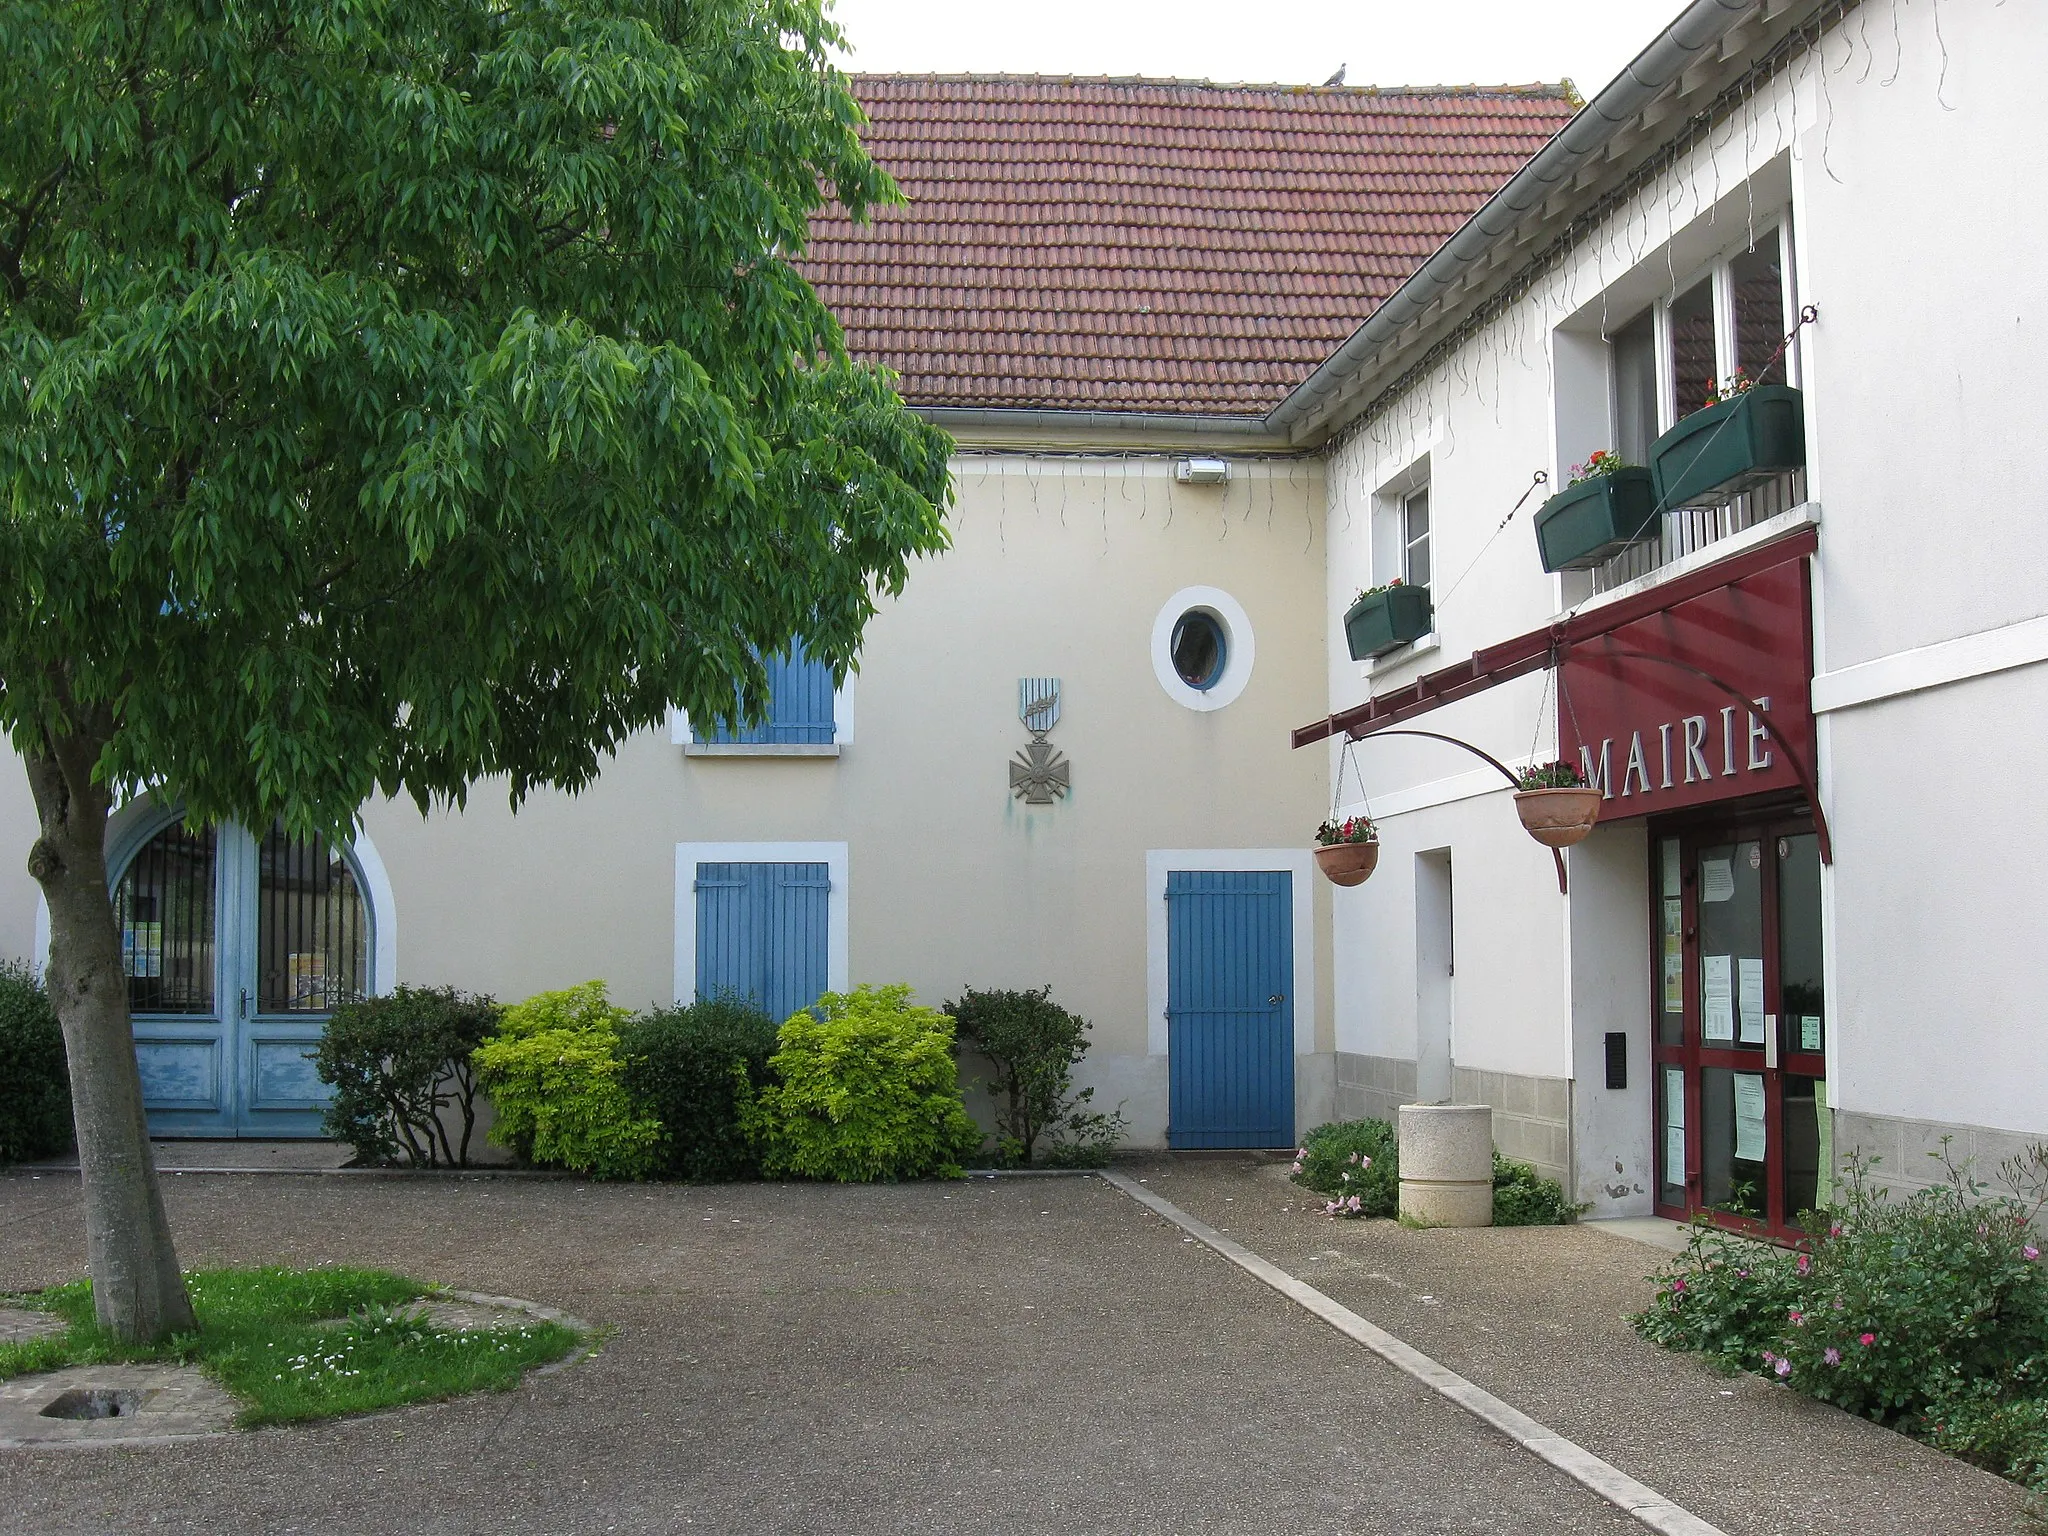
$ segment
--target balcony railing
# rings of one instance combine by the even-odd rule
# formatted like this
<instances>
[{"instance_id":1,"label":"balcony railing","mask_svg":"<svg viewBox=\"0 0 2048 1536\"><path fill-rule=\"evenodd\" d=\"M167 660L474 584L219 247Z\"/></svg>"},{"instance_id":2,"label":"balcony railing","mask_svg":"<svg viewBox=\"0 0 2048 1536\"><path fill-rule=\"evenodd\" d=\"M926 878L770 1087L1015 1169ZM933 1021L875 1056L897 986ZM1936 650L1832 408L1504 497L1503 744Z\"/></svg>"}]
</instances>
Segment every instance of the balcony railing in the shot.
<instances>
[{"instance_id":1,"label":"balcony railing","mask_svg":"<svg viewBox=\"0 0 2048 1536\"><path fill-rule=\"evenodd\" d=\"M1670 563L1806 501L1806 474L1803 468L1785 473L1717 507L1689 508L1663 513L1659 537L1628 549L1594 569L1594 592L1606 592L1649 574Z\"/></svg>"}]
</instances>

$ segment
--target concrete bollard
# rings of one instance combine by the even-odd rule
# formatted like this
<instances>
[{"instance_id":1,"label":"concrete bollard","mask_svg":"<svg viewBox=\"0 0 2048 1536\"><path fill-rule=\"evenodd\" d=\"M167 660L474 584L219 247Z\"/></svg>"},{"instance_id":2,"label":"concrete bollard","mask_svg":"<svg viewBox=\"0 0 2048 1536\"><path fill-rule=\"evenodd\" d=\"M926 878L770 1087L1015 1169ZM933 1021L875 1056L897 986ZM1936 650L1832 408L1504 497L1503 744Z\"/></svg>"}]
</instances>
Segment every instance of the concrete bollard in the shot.
<instances>
[{"instance_id":1,"label":"concrete bollard","mask_svg":"<svg viewBox=\"0 0 2048 1536\"><path fill-rule=\"evenodd\" d=\"M1399 1213L1403 1219L1426 1225L1452 1227L1490 1227L1493 1217L1491 1107L1487 1105L1411 1105L1399 1106L1398 1140L1400 1173Z\"/></svg>"}]
</instances>

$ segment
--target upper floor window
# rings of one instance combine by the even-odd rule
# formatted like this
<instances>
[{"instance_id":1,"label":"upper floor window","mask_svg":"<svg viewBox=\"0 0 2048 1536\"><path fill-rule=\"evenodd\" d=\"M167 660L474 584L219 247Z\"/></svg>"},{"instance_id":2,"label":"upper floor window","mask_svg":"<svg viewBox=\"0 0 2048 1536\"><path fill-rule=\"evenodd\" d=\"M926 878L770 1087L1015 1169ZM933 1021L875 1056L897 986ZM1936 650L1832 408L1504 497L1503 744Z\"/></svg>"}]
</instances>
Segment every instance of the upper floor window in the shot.
<instances>
[{"instance_id":1,"label":"upper floor window","mask_svg":"<svg viewBox=\"0 0 2048 1536\"><path fill-rule=\"evenodd\" d=\"M695 729L690 740L699 745L828 746L839 740L835 711L836 691L829 666L806 656L799 642L793 643L788 654L767 660L770 706L767 718L758 724L721 727L709 725Z\"/></svg>"},{"instance_id":2,"label":"upper floor window","mask_svg":"<svg viewBox=\"0 0 2048 1536\"><path fill-rule=\"evenodd\" d=\"M1425 485L1403 497L1401 505L1401 533L1404 544L1400 577L1409 585L1428 587L1431 581L1430 497L1429 487Z\"/></svg>"},{"instance_id":3,"label":"upper floor window","mask_svg":"<svg viewBox=\"0 0 2048 1536\"><path fill-rule=\"evenodd\" d=\"M1772 227L1756 237L1755 245L1712 267L1667 302L1653 307L1610 332L1614 447L1628 463L1645 463L1657 435L1702 407L1738 372L1754 384L1788 382L1786 358L1777 351L1789 324L1782 227Z\"/></svg>"}]
</instances>

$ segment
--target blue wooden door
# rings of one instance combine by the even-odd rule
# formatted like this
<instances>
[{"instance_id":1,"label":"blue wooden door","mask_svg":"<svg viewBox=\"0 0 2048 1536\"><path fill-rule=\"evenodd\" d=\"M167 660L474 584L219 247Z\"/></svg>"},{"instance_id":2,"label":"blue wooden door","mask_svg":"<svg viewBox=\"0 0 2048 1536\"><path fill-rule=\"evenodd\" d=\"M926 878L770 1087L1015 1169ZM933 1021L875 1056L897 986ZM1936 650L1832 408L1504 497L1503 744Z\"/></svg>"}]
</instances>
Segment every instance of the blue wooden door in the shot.
<instances>
[{"instance_id":1,"label":"blue wooden door","mask_svg":"<svg viewBox=\"0 0 2048 1536\"><path fill-rule=\"evenodd\" d=\"M1293 1146L1294 1131L1293 961L1290 872L1230 872L1189 870L1168 872L1169 1145L1178 1148Z\"/></svg>"},{"instance_id":2,"label":"blue wooden door","mask_svg":"<svg viewBox=\"0 0 2048 1536\"><path fill-rule=\"evenodd\" d=\"M830 871L825 863L704 863L696 868L696 993L702 999L729 992L753 1000L779 1022L814 1002L828 986Z\"/></svg>"},{"instance_id":3,"label":"blue wooden door","mask_svg":"<svg viewBox=\"0 0 2048 1536\"><path fill-rule=\"evenodd\" d=\"M332 1007L369 991L370 919L351 865L340 850L322 839L296 840L275 829L259 841L241 826L191 830L173 822L147 839L122 866L112 891L128 980L132 1027L150 1131L155 1136L318 1138L329 1093L310 1060Z\"/></svg>"}]
</instances>

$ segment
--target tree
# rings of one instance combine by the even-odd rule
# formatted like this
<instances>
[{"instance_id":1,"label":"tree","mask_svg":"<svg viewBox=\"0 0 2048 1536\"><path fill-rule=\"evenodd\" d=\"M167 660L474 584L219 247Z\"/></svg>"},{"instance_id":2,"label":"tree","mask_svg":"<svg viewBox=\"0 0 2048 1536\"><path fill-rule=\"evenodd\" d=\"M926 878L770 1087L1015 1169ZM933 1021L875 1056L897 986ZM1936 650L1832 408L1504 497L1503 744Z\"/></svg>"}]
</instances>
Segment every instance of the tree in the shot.
<instances>
[{"instance_id":1,"label":"tree","mask_svg":"<svg viewBox=\"0 0 2048 1536\"><path fill-rule=\"evenodd\" d=\"M757 718L767 704L762 660L795 640L844 676L880 593L900 591L912 557L943 548L949 439L905 410L885 372L850 361L836 323L791 264L827 195L859 215L896 194L858 143L859 111L825 52L838 37L813 0L14 0L0 11L0 715L26 766L41 826L28 862L51 910L49 981L68 1051L100 1320L127 1338L152 1338L193 1325L149 1155L103 849L112 798L148 786L198 823L226 820L339 835L373 792L459 806L476 779L502 775L515 804L535 786L582 787L620 740L681 706L711 719Z\"/></svg>"}]
</instances>

